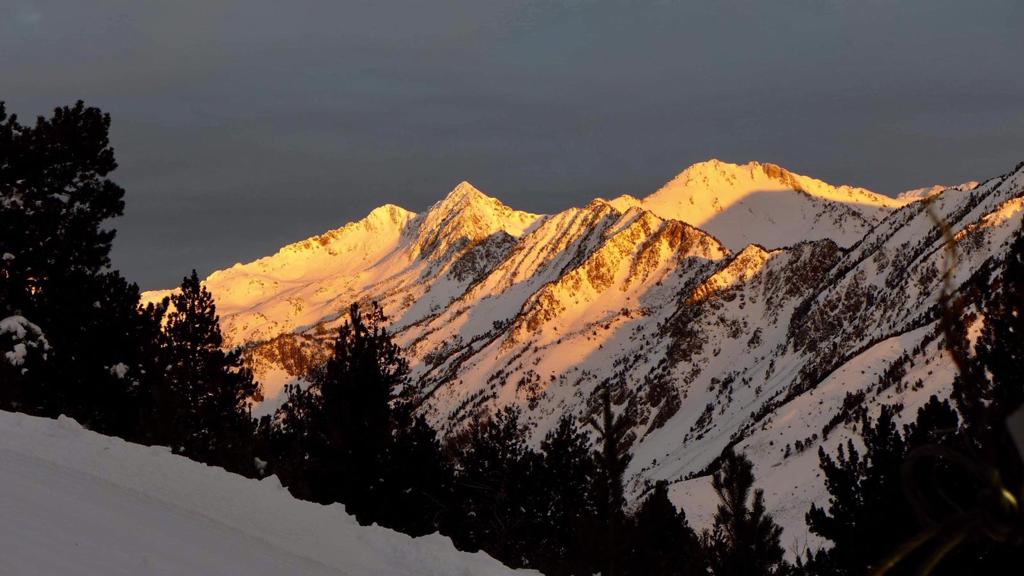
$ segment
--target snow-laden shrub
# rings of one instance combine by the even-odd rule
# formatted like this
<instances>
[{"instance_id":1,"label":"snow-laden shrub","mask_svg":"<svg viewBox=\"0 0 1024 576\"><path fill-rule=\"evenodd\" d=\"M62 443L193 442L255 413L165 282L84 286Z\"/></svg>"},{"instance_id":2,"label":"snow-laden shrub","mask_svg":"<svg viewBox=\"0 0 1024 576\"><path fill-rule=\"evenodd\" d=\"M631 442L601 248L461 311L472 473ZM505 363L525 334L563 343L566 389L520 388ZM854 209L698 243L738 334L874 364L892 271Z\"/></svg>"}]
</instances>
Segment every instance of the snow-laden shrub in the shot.
<instances>
[{"instance_id":1,"label":"snow-laden shrub","mask_svg":"<svg viewBox=\"0 0 1024 576\"><path fill-rule=\"evenodd\" d=\"M4 371L12 371L19 374L25 374L38 360L46 360L50 347L41 328L20 315L13 315L0 320L0 365L4 365Z\"/></svg>"}]
</instances>

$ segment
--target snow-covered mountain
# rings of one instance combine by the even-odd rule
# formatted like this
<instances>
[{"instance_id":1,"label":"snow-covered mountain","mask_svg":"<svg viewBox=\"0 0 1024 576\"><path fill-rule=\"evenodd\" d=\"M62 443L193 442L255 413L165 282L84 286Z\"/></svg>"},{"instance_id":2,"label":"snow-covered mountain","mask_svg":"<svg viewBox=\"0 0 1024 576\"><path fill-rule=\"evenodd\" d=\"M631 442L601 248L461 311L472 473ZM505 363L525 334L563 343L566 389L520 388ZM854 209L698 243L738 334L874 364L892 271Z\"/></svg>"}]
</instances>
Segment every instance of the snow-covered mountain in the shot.
<instances>
[{"instance_id":1,"label":"snow-covered mountain","mask_svg":"<svg viewBox=\"0 0 1024 576\"><path fill-rule=\"evenodd\" d=\"M362 220L285 247L273 255L211 274L204 283L215 295L229 344L251 342L312 325L346 308L348 303L369 294L384 294L413 285L421 285L425 291L408 293L417 303L405 312L413 317L446 300L450 292L463 288L473 275L475 262L503 251L540 216L512 210L464 182L426 212L418 215L393 205L380 206ZM433 286L434 281L450 281L450 284ZM153 292L146 297L159 297L165 293Z\"/></svg>"},{"instance_id":2,"label":"snow-covered mountain","mask_svg":"<svg viewBox=\"0 0 1024 576\"><path fill-rule=\"evenodd\" d=\"M294 499L273 476L261 481L251 480L171 454L167 448L141 446L91 432L66 417L56 420L0 411L0 514L0 573L26 575L67 574L94 576L117 574L171 575L184 574L257 576L287 574L350 576L403 575L418 576L538 574L532 571L513 571L483 553L458 552L449 539L436 534L416 539L378 526L360 526L339 504L324 506Z\"/></svg>"},{"instance_id":3,"label":"snow-covered mountain","mask_svg":"<svg viewBox=\"0 0 1024 576\"><path fill-rule=\"evenodd\" d=\"M857 188L830 185L768 164L735 165L713 160L690 167L659 190L642 199L625 196L543 216L516 211L464 183L421 215L392 206L380 207L363 220L286 248L272 256L212 274L206 281L215 296L230 343L247 346L247 357L264 381L269 396L320 359L350 301L380 300L408 354L424 413L445 432L456 428L476 413L512 404L522 406L537 441L562 414L586 415L595 408L597 387L606 380L616 385L615 403L634 416L634 458L629 472L635 496L652 480L669 479L674 497L698 526L711 513L706 469L727 445L737 444L753 457L770 504L787 529L787 545L804 537L803 514L823 490L816 475L817 445L832 445L852 434L844 417L860 404L870 410L885 402L903 402L909 415L932 393L947 394L952 370L939 348L934 310L947 262L940 233L928 208L953 230L961 254L952 278L958 287L986 263L997 264L1021 220L1024 164L1004 176L939 191L918 192L894 199Z\"/></svg>"},{"instance_id":4,"label":"snow-covered mountain","mask_svg":"<svg viewBox=\"0 0 1024 576\"><path fill-rule=\"evenodd\" d=\"M909 201L880 195L865 189L848 186L833 186L822 181L793 173L775 164L752 162L739 166L712 159L689 167L660 189L642 200L641 205L663 217L685 221L710 233L736 253L751 243L770 247L789 246L805 240L831 239L844 248L852 245L891 211Z\"/></svg>"}]
</instances>

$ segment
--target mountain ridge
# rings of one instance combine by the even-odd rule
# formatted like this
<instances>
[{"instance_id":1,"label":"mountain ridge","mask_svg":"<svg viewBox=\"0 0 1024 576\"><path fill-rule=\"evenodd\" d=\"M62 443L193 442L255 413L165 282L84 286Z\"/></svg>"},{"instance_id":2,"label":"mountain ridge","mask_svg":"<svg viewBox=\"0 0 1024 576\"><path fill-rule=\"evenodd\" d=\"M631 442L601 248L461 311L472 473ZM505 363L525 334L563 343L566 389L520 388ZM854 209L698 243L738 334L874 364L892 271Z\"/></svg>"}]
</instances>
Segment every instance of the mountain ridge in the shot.
<instances>
[{"instance_id":1,"label":"mountain ridge","mask_svg":"<svg viewBox=\"0 0 1024 576\"><path fill-rule=\"evenodd\" d=\"M911 200L888 200L858 218L846 218L854 208L819 196L861 197L860 189L835 187L764 164L728 165L718 162L691 172L682 182L700 174L698 191L707 189L702 175L710 169L738 175L721 196L774 181L772 195L804 203L792 214L813 216L811 227L794 227L734 250L714 232L659 214L642 200L599 200L547 216L518 212L464 183L425 213L411 216L380 257L354 273L287 287L266 301L276 308L221 315L232 344L246 344L246 358L264 381L269 396L322 358L349 302L376 300L384 307L396 339L408 356L421 412L445 433L457 430L469 419L512 404L522 407L534 443L564 414L583 420L596 409L596 392L604 383L615 387L617 410L631 414L634 461L627 473L633 498L658 479L671 482L673 497L698 525L710 518L700 510L708 487L703 473L727 445L751 450L759 476L766 475L768 502L793 538L803 537L802 503L823 493L808 446L828 449L854 433L844 416L846 393L862 393L866 409L898 400L911 412L929 393L948 394L950 367L935 339L935 311L945 263L944 240L931 217L934 212L952 229L962 258L952 280L958 290L981 268L997 266L1024 208L1024 167L978 184L949 188ZM896 386L880 387L877 379L904 356L916 359ZM313 312L273 317L293 298ZM743 232L757 232L767 221L754 214ZM276 406L272 400L257 408L265 412ZM210 282L215 298L226 297Z\"/></svg>"},{"instance_id":2,"label":"mountain ridge","mask_svg":"<svg viewBox=\"0 0 1024 576\"><path fill-rule=\"evenodd\" d=\"M421 213L414 213L394 204L386 204L373 210L364 218L315 236L286 245L272 255L213 272L206 278L206 285L215 293L223 318L252 311L257 318L239 330L240 338L228 333L228 343L238 344L256 337L269 338L318 319L304 316L308 322L300 323L280 318L289 315L282 311L273 311L264 323L266 329L252 328L267 311L253 311L254 305L292 290L294 282L312 283L325 277L356 274L370 268L378 268L378 273L366 282L380 281L396 272L395 266L379 268L380 260L403 248L409 260L451 257L445 251L475 248L501 229L512 238L490 238L491 248L521 236L550 216L539 215L512 209L493 197L488 196L466 181L461 181L443 198ZM657 191L640 200L625 195L609 201L598 198L593 202L604 202L623 213L633 207L641 207L663 218L681 221L700 228L700 218L668 216L649 200L666 191L673 182L716 174L735 179L734 174L759 171L773 181L811 182L816 190L837 188L770 164L752 163L737 165L713 159L695 164L684 170ZM776 247L796 243L803 239L799 234L795 237L758 239L737 246L732 242L731 250L738 251L750 243ZM165 290L152 290L143 294L146 301L156 300L170 293ZM349 266L339 256L351 258L353 254L361 256ZM719 239L713 226L705 231ZM420 234L416 239L405 238L411 234ZM844 186L836 189L864 190ZM404 240L412 246L399 246Z\"/></svg>"}]
</instances>

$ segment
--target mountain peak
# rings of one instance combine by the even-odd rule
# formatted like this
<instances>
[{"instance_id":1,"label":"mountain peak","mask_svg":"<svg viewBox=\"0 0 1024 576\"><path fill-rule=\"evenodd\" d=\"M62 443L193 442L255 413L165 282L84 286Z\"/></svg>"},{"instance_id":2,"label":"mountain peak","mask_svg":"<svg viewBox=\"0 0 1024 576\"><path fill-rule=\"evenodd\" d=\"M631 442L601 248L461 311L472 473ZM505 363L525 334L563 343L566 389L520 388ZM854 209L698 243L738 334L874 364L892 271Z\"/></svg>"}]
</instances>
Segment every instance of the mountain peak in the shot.
<instances>
[{"instance_id":1,"label":"mountain peak","mask_svg":"<svg viewBox=\"0 0 1024 576\"><path fill-rule=\"evenodd\" d=\"M723 161L716 158L710 158L710 159L694 163L683 170L682 174L691 173L689 174L700 173L705 173L719 171L729 168L739 168L739 165Z\"/></svg>"},{"instance_id":2,"label":"mountain peak","mask_svg":"<svg viewBox=\"0 0 1024 576\"><path fill-rule=\"evenodd\" d=\"M394 204L385 204L374 209L360 222L364 222L368 228L370 228L393 225L403 225L414 216L414 213Z\"/></svg>"},{"instance_id":3,"label":"mountain peak","mask_svg":"<svg viewBox=\"0 0 1024 576\"><path fill-rule=\"evenodd\" d=\"M457 206L482 202L491 201L497 202L497 200L486 195L468 181L463 180L452 189L436 206Z\"/></svg>"},{"instance_id":4,"label":"mountain peak","mask_svg":"<svg viewBox=\"0 0 1024 576\"><path fill-rule=\"evenodd\" d=\"M662 203L670 198L690 204L704 202L723 205L734 202L754 193L763 192L796 191L821 199L884 208L895 208L906 202L881 195L863 188L845 185L833 185L823 181L796 173L774 163L751 161L744 164L735 164L712 158L689 166L668 182L660 189L644 199L645 204L655 200Z\"/></svg>"},{"instance_id":5,"label":"mountain peak","mask_svg":"<svg viewBox=\"0 0 1024 576\"><path fill-rule=\"evenodd\" d=\"M940 185L936 185L923 187L905 191L897 195L895 199L907 202L913 202L934 196L946 190L969 191L978 187L980 183L977 181L969 181L954 186Z\"/></svg>"},{"instance_id":6,"label":"mountain peak","mask_svg":"<svg viewBox=\"0 0 1024 576\"><path fill-rule=\"evenodd\" d=\"M426 220L436 222L460 218L481 219L504 219L509 216L536 218L534 215L514 210L499 200L484 193L467 181L462 181L441 200L432 205L423 216Z\"/></svg>"},{"instance_id":7,"label":"mountain peak","mask_svg":"<svg viewBox=\"0 0 1024 576\"><path fill-rule=\"evenodd\" d=\"M675 177L671 182L680 181L684 182L702 180L712 183L724 181L756 180L766 178L788 185L793 189L799 189L799 179L803 177L777 164L752 161L742 164L737 164L723 161L715 158L692 164Z\"/></svg>"},{"instance_id":8,"label":"mountain peak","mask_svg":"<svg viewBox=\"0 0 1024 576\"><path fill-rule=\"evenodd\" d=\"M831 237L844 246L852 244L869 228L892 210L907 202L877 194L866 189L843 185L837 186L793 172L776 164L752 161L742 165L712 159L689 166L657 191L643 199L643 206L664 218L677 219L707 230L733 250L739 250L749 243L760 242L771 248L790 245L803 240Z\"/></svg>"},{"instance_id":9,"label":"mountain peak","mask_svg":"<svg viewBox=\"0 0 1024 576\"><path fill-rule=\"evenodd\" d=\"M482 192L471 183L465 180L461 180L449 194L449 196L465 196L474 197L485 196Z\"/></svg>"},{"instance_id":10,"label":"mountain peak","mask_svg":"<svg viewBox=\"0 0 1024 576\"><path fill-rule=\"evenodd\" d=\"M452 247L461 246L467 241L472 242L479 241L499 231L518 237L538 219L538 215L514 210L498 200L483 193L467 181L462 181L443 199L432 206L422 215L418 230L418 239L414 245L414 252L424 256L446 254Z\"/></svg>"}]
</instances>

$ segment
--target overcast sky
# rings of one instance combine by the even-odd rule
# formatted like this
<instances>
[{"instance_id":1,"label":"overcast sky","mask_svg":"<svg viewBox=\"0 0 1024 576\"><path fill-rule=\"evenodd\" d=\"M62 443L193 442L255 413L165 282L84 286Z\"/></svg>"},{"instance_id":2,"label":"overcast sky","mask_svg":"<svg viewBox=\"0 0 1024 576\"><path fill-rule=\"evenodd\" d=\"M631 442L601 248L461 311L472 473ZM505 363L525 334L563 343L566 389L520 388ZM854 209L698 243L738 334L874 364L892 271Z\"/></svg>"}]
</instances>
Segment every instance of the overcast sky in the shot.
<instances>
[{"instance_id":1,"label":"overcast sky","mask_svg":"<svg viewBox=\"0 0 1024 576\"><path fill-rule=\"evenodd\" d=\"M834 183L856 184L890 195L911 187L990 177L1007 171L1024 158L1024 1L857 0L637 2L373 1L67 0L62 2L0 1L0 99L24 120L80 98L111 113L119 181L127 190L127 214L116 222L115 265L145 289L174 285L195 266L202 274L272 252L282 245L341 225L388 201L419 212L465 179L516 208L548 212L623 193L645 196L691 163L713 157L733 162L768 161Z\"/></svg>"}]
</instances>

